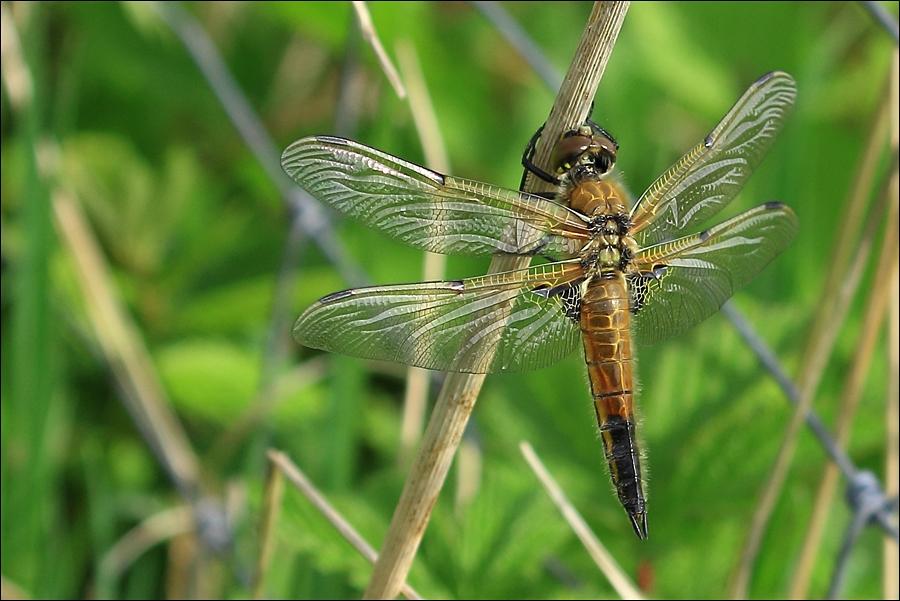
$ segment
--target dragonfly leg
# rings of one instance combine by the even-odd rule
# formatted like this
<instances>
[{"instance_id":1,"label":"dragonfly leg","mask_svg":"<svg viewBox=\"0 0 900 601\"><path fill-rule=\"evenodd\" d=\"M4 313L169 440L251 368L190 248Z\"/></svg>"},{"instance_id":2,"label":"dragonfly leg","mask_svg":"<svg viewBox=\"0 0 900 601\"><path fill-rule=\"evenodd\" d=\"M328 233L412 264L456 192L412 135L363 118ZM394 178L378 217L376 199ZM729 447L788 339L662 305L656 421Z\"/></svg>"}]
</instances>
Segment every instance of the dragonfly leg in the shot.
<instances>
[{"instance_id":1,"label":"dragonfly leg","mask_svg":"<svg viewBox=\"0 0 900 601\"><path fill-rule=\"evenodd\" d=\"M560 180L556 177L548 173L534 164L532 160L536 149L536 145L538 140L541 136L544 126L543 124L534 134L528 143L522 157L522 165L527 170L523 174L520 186L520 190L524 188L527 172L531 172L536 176L545 181L554 185L560 185Z\"/></svg>"}]
</instances>

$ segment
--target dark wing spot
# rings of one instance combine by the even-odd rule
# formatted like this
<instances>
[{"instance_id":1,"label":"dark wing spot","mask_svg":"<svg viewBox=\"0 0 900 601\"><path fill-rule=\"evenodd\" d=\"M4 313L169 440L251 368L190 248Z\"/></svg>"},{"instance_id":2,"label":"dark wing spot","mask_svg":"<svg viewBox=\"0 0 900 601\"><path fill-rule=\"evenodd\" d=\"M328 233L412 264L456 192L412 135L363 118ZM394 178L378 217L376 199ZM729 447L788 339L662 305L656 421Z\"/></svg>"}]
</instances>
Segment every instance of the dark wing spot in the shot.
<instances>
[{"instance_id":1,"label":"dark wing spot","mask_svg":"<svg viewBox=\"0 0 900 601\"><path fill-rule=\"evenodd\" d=\"M319 303L325 304L337 301L354 295L354 290L350 289L351 290L346 290L337 292L327 295L319 300Z\"/></svg>"},{"instance_id":2,"label":"dark wing spot","mask_svg":"<svg viewBox=\"0 0 900 601\"><path fill-rule=\"evenodd\" d=\"M758 79L754 84L756 86L760 86L775 76L776 72L774 71L765 74Z\"/></svg>"},{"instance_id":3,"label":"dark wing spot","mask_svg":"<svg viewBox=\"0 0 900 601\"><path fill-rule=\"evenodd\" d=\"M350 146L347 140L343 138L326 135L318 135L314 138L321 142L337 145L346 146Z\"/></svg>"},{"instance_id":4,"label":"dark wing spot","mask_svg":"<svg viewBox=\"0 0 900 601\"><path fill-rule=\"evenodd\" d=\"M441 174L437 172L425 168L421 168L420 174L424 175L442 187L445 183L445 177Z\"/></svg>"},{"instance_id":5,"label":"dark wing spot","mask_svg":"<svg viewBox=\"0 0 900 601\"><path fill-rule=\"evenodd\" d=\"M552 290L548 284L541 284L533 288L532 287L532 292L543 298L549 298Z\"/></svg>"}]
</instances>

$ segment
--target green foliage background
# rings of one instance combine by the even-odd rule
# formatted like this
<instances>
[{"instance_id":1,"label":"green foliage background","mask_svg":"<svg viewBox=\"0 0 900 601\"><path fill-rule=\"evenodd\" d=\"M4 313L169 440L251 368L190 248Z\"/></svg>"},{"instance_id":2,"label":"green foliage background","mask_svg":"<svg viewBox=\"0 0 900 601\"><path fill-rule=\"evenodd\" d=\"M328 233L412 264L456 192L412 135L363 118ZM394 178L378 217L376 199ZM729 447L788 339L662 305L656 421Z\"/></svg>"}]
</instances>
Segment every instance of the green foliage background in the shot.
<instances>
[{"instance_id":1,"label":"green foliage background","mask_svg":"<svg viewBox=\"0 0 900 601\"><path fill-rule=\"evenodd\" d=\"M14 109L4 82L2 105L2 575L36 597L160 597L177 587L180 545L159 544L137 558L120 578L104 582L98 575L104 555L131 527L182 501L127 413L86 316L68 248L59 239L51 217L50 191L58 185L78 195L202 466L210 489L239 499L233 545L205 573L204 590L221 597L246 597L257 552L258 514L269 445L287 452L377 549L406 476L397 464L404 369L321 354L291 344L288 326L277 331L277 342L291 346L286 362L266 342L291 219L275 187L243 142L180 41L147 5L127 3L16 3L10 6L34 80L33 107ZM487 378L466 445L480 461L481 472L453 468L421 547L410 581L425 597L546 598L615 596L518 454L518 441L528 439L622 567L659 597L717 598L724 594L791 410L780 390L720 314L660 347L639 349L642 426L650 474L649 541L638 541L613 495L595 429L580 355L538 372ZM825 279L840 214L891 66L891 41L855 3L634 3L596 98L594 117L620 141L619 168L636 194L709 131L751 82L774 68L791 72L800 95L784 133L726 216L768 200L792 205L802 225L796 242L735 300L793 375L797 370ZM334 131L344 64L356 49L363 77L358 120L344 135L419 163L424 161L409 107L395 97L358 32L349 3L255 3L184 4L209 34L280 150L299 137ZM516 188L523 146L548 113L554 95L480 13L467 3L386 2L369 5L377 31L391 56L399 39L415 44L455 174ZM291 488L279 521L277 550L266 590L274 597L336 598L360 594L371 570ZM825 457L817 442L805 433L761 551L751 588L753 598L786 596ZM589 3L505 3L562 74L568 65L591 7ZM352 223L335 222L345 251L373 283L421 280L421 255ZM855 462L883 476L887 361L878 354L849 447ZM348 286L319 248L307 242L299 255L291 316L319 297ZM830 424L858 333L863 300L856 300L815 404ZM853 597L880 596L881 537L870 530L855 549L844 592ZM836 503L811 593L824 595L849 512ZM55 181L37 175L33 147L50 138L60 145ZM451 258L446 272L449 279L484 273L488 262ZM276 379L317 356L323 377L297 382ZM255 408L275 377L262 417L234 437L232 427ZM471 501L456 500L462 477L478 489Z\"/></svg>"}]
</instances>

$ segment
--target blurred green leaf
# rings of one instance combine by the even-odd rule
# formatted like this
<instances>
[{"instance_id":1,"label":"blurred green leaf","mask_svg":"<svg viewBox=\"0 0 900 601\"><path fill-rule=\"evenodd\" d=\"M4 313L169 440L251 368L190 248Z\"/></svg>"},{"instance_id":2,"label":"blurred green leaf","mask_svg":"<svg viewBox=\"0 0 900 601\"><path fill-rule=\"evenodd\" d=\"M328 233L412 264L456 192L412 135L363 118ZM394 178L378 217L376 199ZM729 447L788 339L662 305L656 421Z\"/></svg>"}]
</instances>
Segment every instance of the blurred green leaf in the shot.
<instances>
[{"instance_id":1,"label":"blurred green leaf","mask_svg":"<svg viewBox=\"0 0 900 601\"><path fill-rule=\"evenodd\" d=\"M175 404L188 415L204 419L214 424L225 424L240 416L258 389L260 361L255 354L225 341L207 340L185 340L160 349L157 355L157 364L164 382Z\"/></svg>"}]
</instances>

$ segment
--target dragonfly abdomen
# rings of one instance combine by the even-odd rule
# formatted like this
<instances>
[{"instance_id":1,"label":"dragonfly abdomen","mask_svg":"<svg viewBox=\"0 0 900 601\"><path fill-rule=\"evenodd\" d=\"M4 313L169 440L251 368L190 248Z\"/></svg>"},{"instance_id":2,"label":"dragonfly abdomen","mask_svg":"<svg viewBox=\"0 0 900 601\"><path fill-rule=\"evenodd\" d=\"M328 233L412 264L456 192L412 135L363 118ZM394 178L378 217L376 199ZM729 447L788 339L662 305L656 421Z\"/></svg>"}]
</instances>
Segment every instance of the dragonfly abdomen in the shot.
<instances>
[{"instance_id":1,"label":"dragonfly abdomen","mask_svg":"<svg viewBox=\"0 0 900 601\"><path fill-rule=\"evenodd\" d=\"M631 519L636 532L641 539L647 538L646 512L641 477L640 454L635 431L633 361L630 345L629 320L629 296L624 276L618 274L611 279L597 278L590 283L582 299L581 314L581 327L587 365L598 423L612 479L620 501Z\"/></svg>"}]
</instances>

